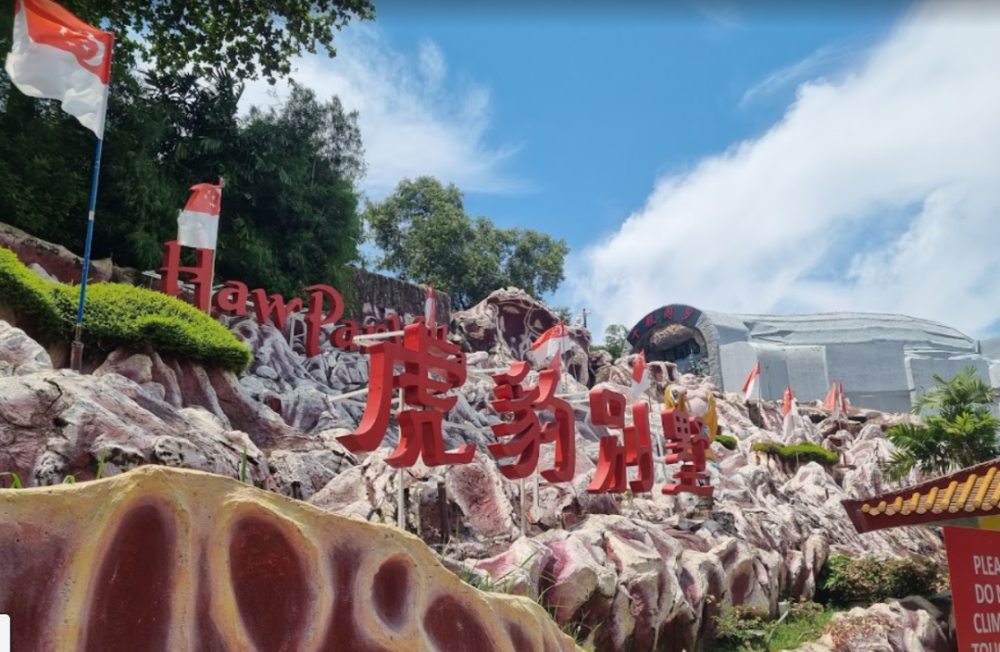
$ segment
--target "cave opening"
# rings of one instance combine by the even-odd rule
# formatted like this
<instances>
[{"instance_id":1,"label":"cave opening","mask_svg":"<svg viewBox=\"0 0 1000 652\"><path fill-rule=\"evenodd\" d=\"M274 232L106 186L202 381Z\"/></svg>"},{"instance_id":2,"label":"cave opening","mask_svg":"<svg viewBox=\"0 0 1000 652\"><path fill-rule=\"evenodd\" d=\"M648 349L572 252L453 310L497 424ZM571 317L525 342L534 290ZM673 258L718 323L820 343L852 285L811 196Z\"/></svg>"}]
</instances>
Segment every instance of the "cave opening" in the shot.
<instances>
[{"instance_id":1,"label":"cave opening","mask_svg":"<svg viewBox=\"0 0 1000 652\"><path fill-rule=\"evenodd\" d=\"M707 349L703 336L697 329L677 323L671 323L657 329L650 335L646 344L643 348L646 352L647 360L667 362L675 364L679 373L686 373L703 374L707 373Z\"/></svg>"}]
</instances>

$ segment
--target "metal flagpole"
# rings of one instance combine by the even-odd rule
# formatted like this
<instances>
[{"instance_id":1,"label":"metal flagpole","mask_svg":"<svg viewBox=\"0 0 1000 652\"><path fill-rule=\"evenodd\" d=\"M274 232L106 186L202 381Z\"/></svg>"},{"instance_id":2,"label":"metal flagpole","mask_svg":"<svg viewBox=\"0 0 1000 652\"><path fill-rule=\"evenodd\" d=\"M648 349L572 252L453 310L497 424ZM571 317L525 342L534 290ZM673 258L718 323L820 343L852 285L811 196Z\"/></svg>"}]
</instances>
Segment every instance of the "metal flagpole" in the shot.
<instances>
[{"instance_id":1,"label":"metal flagpole","mask_svg":"<svg viewBox=\"0 0 1000 652\"><path fill-rule=\"evenodd\" d=\"M404 484L404 467L398 468L397 483L397 526L402 530L406 531L406 516L405 511ZM402 410L404 401L402 388L399 391L397 417ZM400 432L400 437L403 435Z\"/></svg>"},{"instance_id":2,"label":"metal flagpole","mask_svg":"<svg viewBox=\"0 0 1000 652\"><path fill-rule=\"evenodd\" d=\"M74 338L71 351L71 369L76 372L80 372L82 368L83 347L82 338L82 330L86 291L89 272L91 251L100 165L103 146L103 137L98 139L93 173L86 240L82 272L80 292Z\"/></svg>"},{"instance_id":3,"label":"metal flagpole","mask_svg":"<svg viewBox=\"0 0 1000 652\"><path fill-rule=\"evenodd\" d=\"M216 263L218 247L218 237L219 225L217 222L216 229L216 240L215 247L212 251L212 261L211 274L209 280L209 286L210 288L208 305L206 309L206 313L211 316L212 293L211 288L213 288L216 268ZM224 185L224 178L220 177L219 182L219 194L220 214L219 221L221 221L221 196ZM290 331L295 330L293 326Z\"/></svg>"},{"instance_id":4,"label":"metal flagpole","mask_svg":"<svg viewBox=\"0 0 1000 652\"><path fill-rule=\"evenodd\" d=\"M763 386L763 375L762 370L759 375L758 382L758 405L760 425L761 429L765 427L765 422L763 414L762 396Z\"/></svg>"},{"instance_id":5,"label":"metal flagpole","mask_svg":"<svg viewBox=\"0 0 1000 652\"><path fill-rule=\"evenodd\" d=\"M83 318L87 283L89 272L94 223L100 166L102 153L107 111L109 107L110 83L110 65L114 42L112 35L111 46L107 53L109 64L109 78L105 90L103 109L104 113L101 118L100 131L101 135L97 142L88 215L88 223L82 271L80 294L73 342L71 348L71 370L78 373L82 370L83 346L82 338Z\"/></svg>"}]
</instances>

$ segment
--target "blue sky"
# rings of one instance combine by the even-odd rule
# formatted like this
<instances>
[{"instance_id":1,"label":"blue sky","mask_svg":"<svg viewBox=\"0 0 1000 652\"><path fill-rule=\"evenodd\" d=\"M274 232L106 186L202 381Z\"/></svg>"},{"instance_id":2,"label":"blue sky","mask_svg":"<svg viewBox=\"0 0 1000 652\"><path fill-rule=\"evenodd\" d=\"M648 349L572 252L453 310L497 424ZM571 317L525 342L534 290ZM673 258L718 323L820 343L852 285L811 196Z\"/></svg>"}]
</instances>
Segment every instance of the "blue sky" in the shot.
<instances>
[{"instance_id":1,"label":"blue sky","mask_svg":"<svg viewBox=\"0 0 1000 652\"><path fill-rule=\"evenodd\" d=\"M589 311L596 331L611 323L631 323L665 302L687 302L702 308L743 312L806 312L836 310L896 312L941 321L977 336L999 335L1000 269L993 249L1000 240L1000 194L991 171L1000 167L1000 14L983 3L848 2L812 12L776 1L731 5L685 0L654 10L651 3L616 4L610 17L568 2L489 4L472 12L456 2L419 3L377 0L378 21L348 27L339 38L337 58L304 55L294 76L323 94L338 94L348 108L358 109L370 167L364 190L375 200L388 194L401 178L429 174L465 190L467 210L504 226L533 227L568 241L567 282L547 301ZM273 102L259 84L248 89L246 102Z\"/></svg>"}]
</instances>

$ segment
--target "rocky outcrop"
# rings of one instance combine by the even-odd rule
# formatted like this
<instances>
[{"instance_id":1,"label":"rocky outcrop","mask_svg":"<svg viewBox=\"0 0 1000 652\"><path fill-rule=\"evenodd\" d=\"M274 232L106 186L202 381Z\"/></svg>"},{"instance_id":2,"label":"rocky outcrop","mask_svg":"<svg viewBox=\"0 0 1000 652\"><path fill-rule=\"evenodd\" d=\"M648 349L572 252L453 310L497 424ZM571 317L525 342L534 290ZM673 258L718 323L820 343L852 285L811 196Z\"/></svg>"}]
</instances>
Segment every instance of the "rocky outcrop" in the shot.
<instances>
[{"instance_id":1,"label":"rocky outcrop","mask_svg":"<svg viewBox=\"0 0 1000 652\"><path fill-rule=\"evenodd\" d=\"M0 246L14 251L22 262L29 266L38 265L47 275L64 283L80 283L82 273L83 259L62 246L46 242L10 225L0 223ZM137 270L115 266L110 259L91 260L88 276L90 282L108 281L135 284L140 282L141 276Z\"/></svg>"},{"instance_id":2,"label":"rocky outcrop","mask_svg":"<svg viewBox=\"0 0 1000 652\"><path fill-rule=\"evenodd\" d=\"M33 340L22 330L14 327L5 321L0 320L0 377L15 375L24 375L53 369L49 354L43 347Z\"/></svg>"},{"instance_id":3,"label":"rocky outcrop","mask_svg":"<svg viewBox=\"0 0 1000 652\"><path fill-rule=\"evenodd\" d=\"M839 503L843 498L861 498L889 486L879 475L877 461L892 452L876 417L843 429L832 422L802 419L790 433L783 433L780 406L764 403L761 428L754 424L741 397L724 395L703 379L683 374L662 386L676 397L683 393L693 414L705 414L710 394L716 396L721 431L738 439L736 451L713 445L714 461L708 468L716 493L710 511L689 496L667 497L658 492L626 498L587 493L598 457L598 441L608 430L591 424L585 387L567 374L562 391L576 394L577 466L572 483L539 485L507 481L484 448L494 438L489 426L501 419L490 407L492 382L486 369L497 363L485 350L468 355L469 381L458 393L458 405L445 417L444 438L449 449L471 442L480 448L472 464L445 469L416 466L403 472L407 528L434 546L448 538L446 563L486 587L517 579L513 589L543 601L566 630L594 638L597 651L618 651L634 643L672 650L675 642L690 649L711 639L720 600L775 610L780 599L812 597L828 555L941 555L941 538L928 528L905 528L858 536ZM333 350L305 359L291 319L285 333L245 318L227 323L256 353L252 368L241 377L162 357L154 352L116 351L89 377L50 369L40 348L16 328L0 329L0 367L11 373L0 378L0 470L17 472L27 485L56 485L72 474L80 482L94 477L100 463L105 478L149 463L204 471L237 478L246 452L248 481L333 512L373 522L395 523L400 475L383 461L400 436L394 416L382 448L368 455L352 456L336 440L356 427L364 411L364 396L340 401L341 395L368 385L367 361L360 353ZM752 451L754 442L817 442L838 453L842 465L829 470L816 464L778 464ZM655 417L650 424L658 459L662 459L662 427ZM667 481L677 468L656 464L657 486ZM621 375L598 386L628 393ZM542 446L540 469L553 464L552 446ZM643 400L657 400L663 393L652 390ZM526 511L526 532L520 527L522 509Z\"/></svg>"},{"instance_id":4,"label":"rocky outcrop","mask_svg":"<svg viewBox=\"0 0 1000 652\"><path fill-rule=\"evenodd\" d=\"M12 615L14 650L75 649L108 652L142 650L200 651L221 650L340 650L383 652L558 652L578 649L538 605L528 599L480 592L446 570L419 539L392 529L326 513L304 504L215 475L148 466L111 479L54 488L0 491L0 613Z\"/></svg>"},{"instance_id":5,"label":"rocky outcrop","mask_svg":"<svg viewBox=\"0 0 1000 652\"><path fill-rule=\"evenodd\" d=\"M145 388L121 375L81 376L68 371L0 377L0 469L18 474L26 486L49 486L63 483L69 475L78 481L93 479L99 466L103 475L111 476L148 464L203 470L232 477L238 477L245 454L248 480L259 486L272 489L274 485L264 454L245 433L229 429L205 410L189 408L176 409Z\"/></svg>"},{"instance_id":6,"label":"rocky outcrop","mask_svg":"<svg viewBox=\"0 0 1000 652\"><path fill-rule=\"evenodd\" d=\"M797 648L796 652L833 652L879 650L887 652L951 652L954 648L949 625L950 603L943 608L921 597L911 597L906 599L876 604L866 609L858 608L834 615L824 634L818 641L809 643Z\"/></svg>"},{"instance_id":7,"label":"rocky outcrop","mask_svg":"<svg viewBox=\"0 0 1000 652\"><path fill-rule=\"evenodd\" d=\"M460 343L467 352L486 352L489 356L489 367L504 367L515 361L530 360L530 345L547 330L559 322L558 316L546 306L520 289L508 288L495 291L477 305L467 310L452 313L452 340ZM569 351L564 352L564 368L568 374L583 385L590 385L590 361L589 356L590 332L583 328L571 326L567 329L572 343Z\"/></svg>"}]
</instances>

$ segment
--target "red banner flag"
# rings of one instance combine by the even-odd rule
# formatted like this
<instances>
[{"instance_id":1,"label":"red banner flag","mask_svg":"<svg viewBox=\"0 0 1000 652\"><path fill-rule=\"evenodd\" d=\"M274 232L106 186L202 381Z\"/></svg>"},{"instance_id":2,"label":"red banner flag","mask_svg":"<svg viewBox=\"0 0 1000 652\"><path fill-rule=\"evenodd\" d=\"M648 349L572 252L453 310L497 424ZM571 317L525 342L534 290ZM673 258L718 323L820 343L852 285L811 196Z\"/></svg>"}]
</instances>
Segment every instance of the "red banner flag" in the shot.
<instances>
[{"instance_id":1,"label":"red banner flag","mask_svg":"<svg viewBox=\"0 0 1000 652\"><path fill-rule=\"evenodd\" d=\"M103 137L113 42L113 35L86 24L62 7L49 0L17 0L11 52L7 55L5 68L13 83L23 94L33 97L60 100L63 110L73 116L100 139Z\"/></svg>"}]
</instances>

